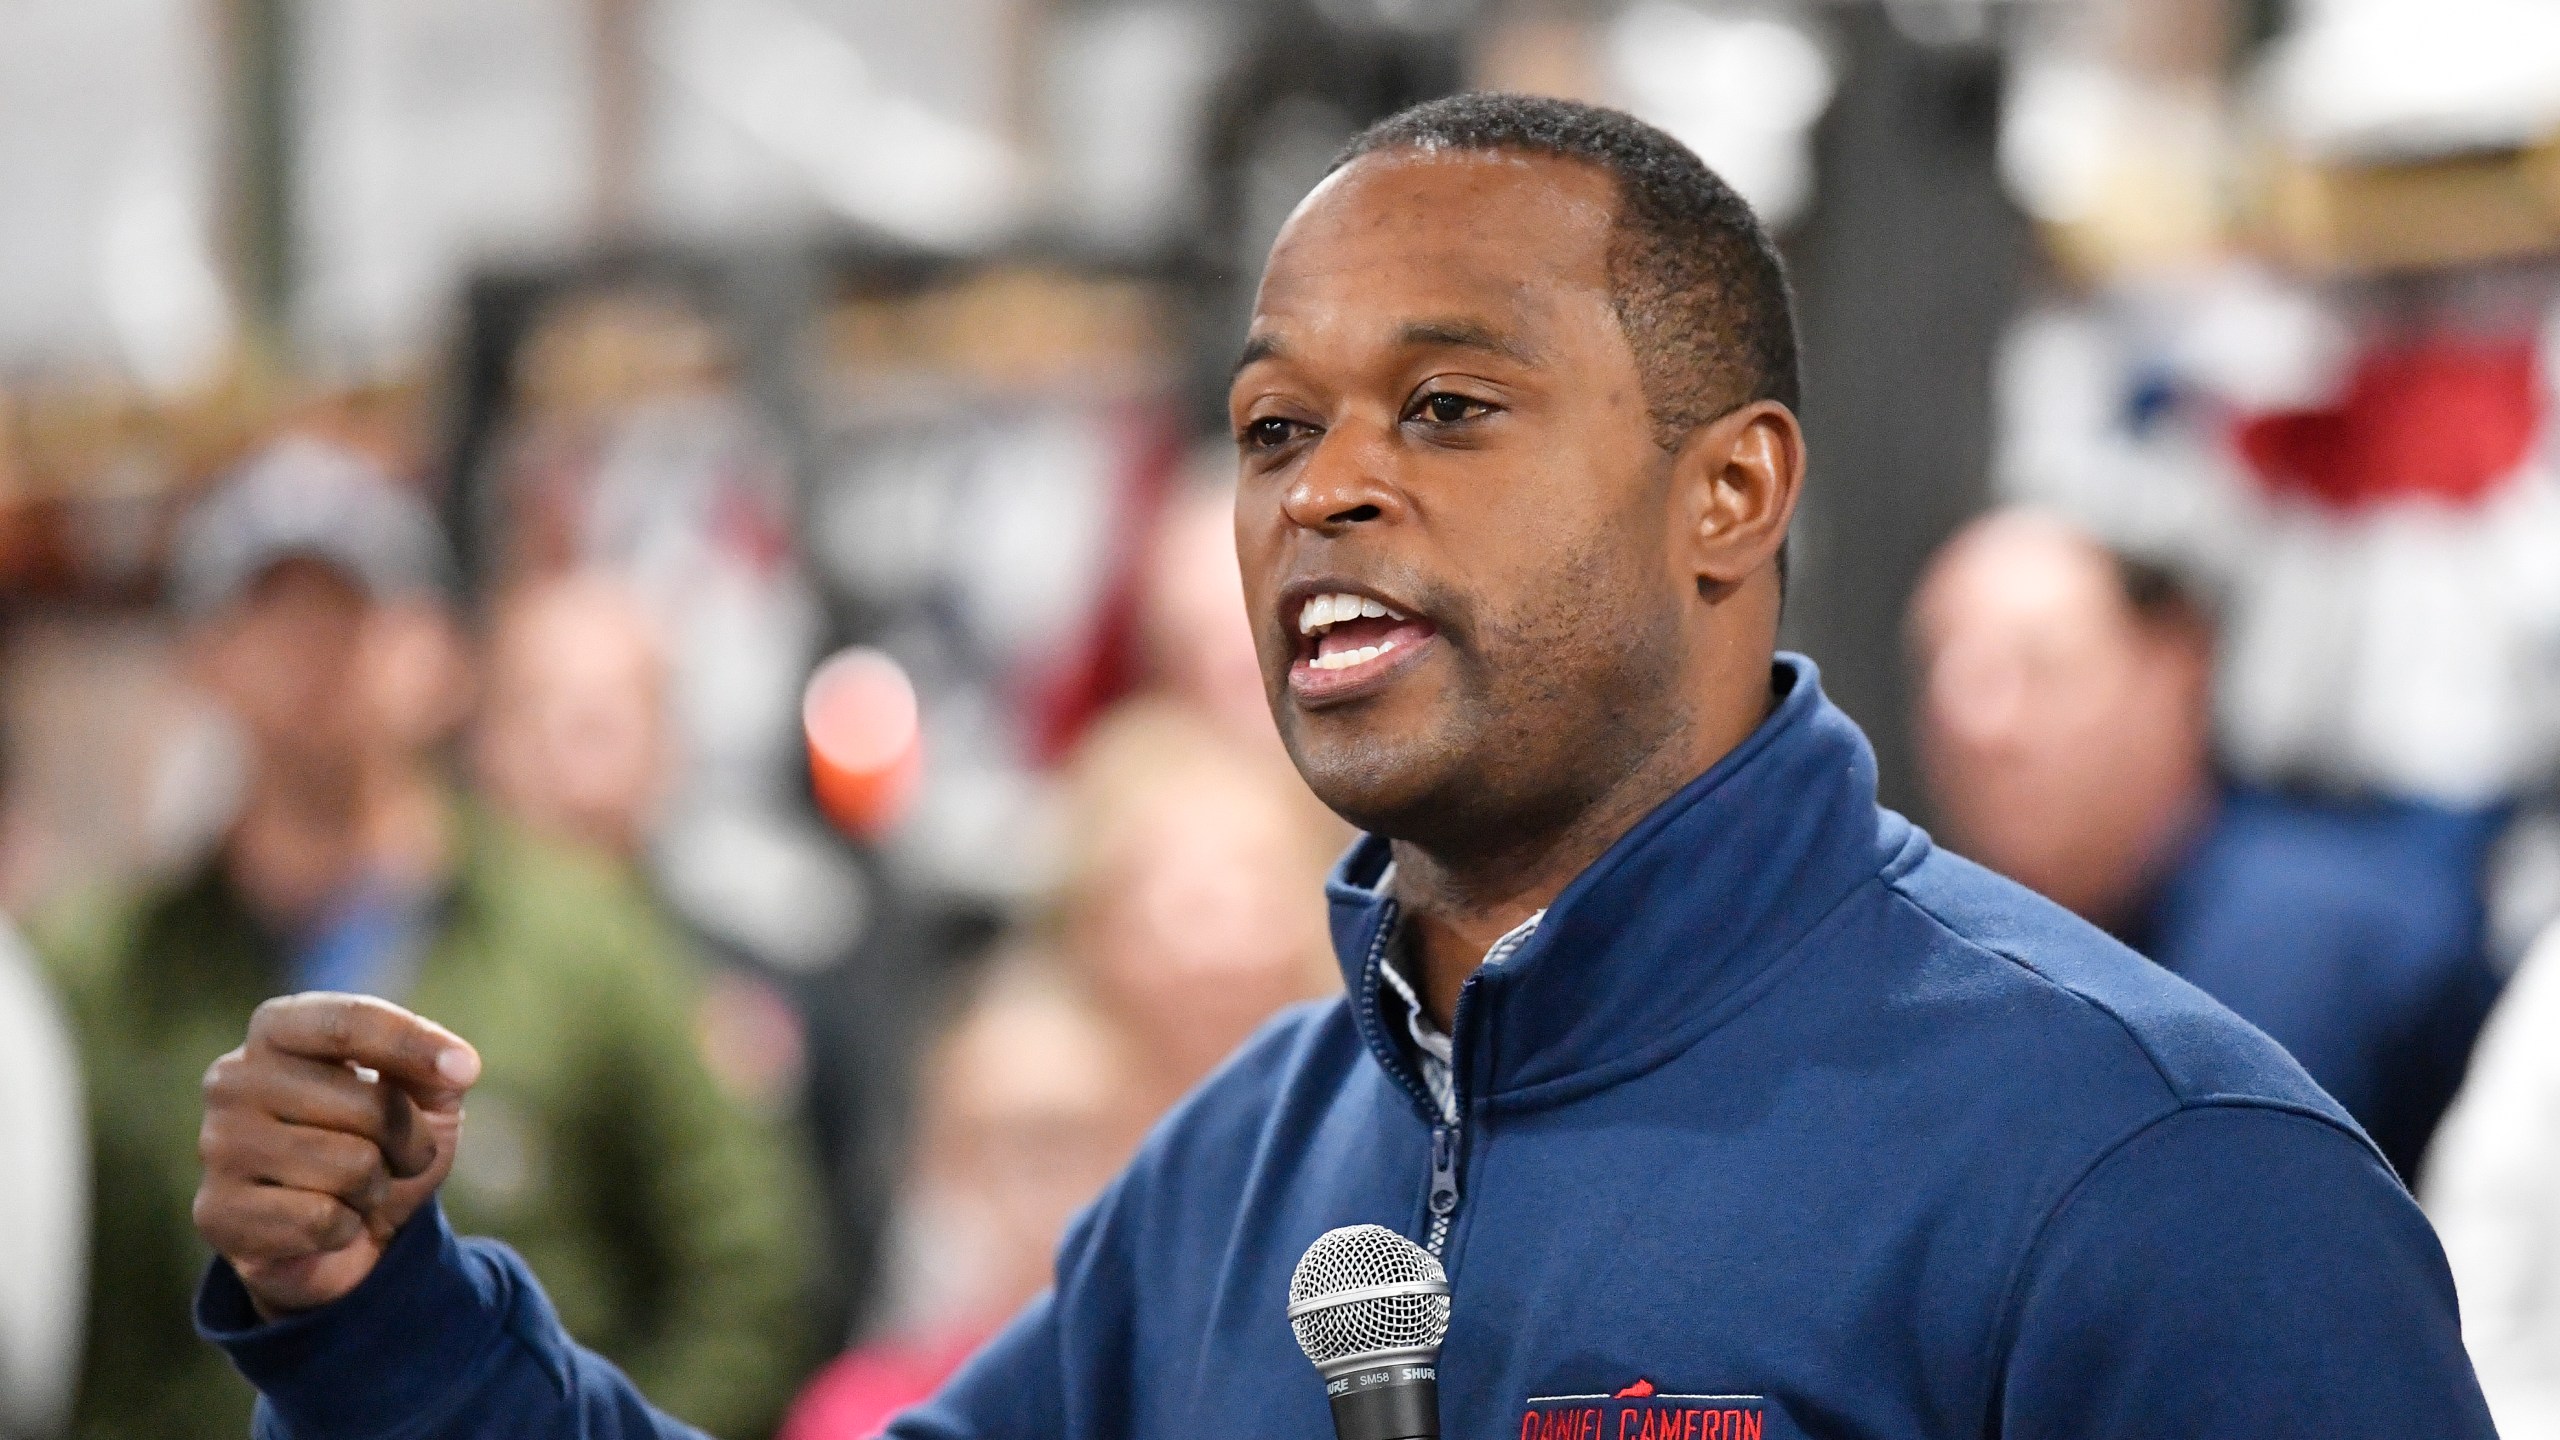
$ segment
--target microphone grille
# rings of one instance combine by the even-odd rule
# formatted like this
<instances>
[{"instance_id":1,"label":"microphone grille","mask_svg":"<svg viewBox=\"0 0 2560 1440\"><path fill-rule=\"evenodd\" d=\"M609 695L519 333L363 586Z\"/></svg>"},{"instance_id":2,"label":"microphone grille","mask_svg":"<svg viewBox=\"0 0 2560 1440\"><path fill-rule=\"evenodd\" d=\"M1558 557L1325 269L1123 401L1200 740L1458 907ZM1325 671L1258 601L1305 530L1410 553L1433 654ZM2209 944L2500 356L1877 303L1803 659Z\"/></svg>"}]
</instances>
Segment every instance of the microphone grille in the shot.
<instances>
[{"instance_id":1,"label":"microphone grille","mask_svg":"<svg viewBox=\"0 0 2560 1440\"><path fill-rule=\"evenodd\" d=\"M1438 1259L1397 1232L1372 1223L1329 1230L1310 1246L1295 1269L1290 1284L1291 1324L1301 1350L1318 1366L1371 1353L1437 1348L1445 1338L1451 1312L1445 1272ZM1401 1286L1417 1287L1408 1293L1360 1293ZM1323 1301L1336 1295L1350 1297L1330 1306Z\"/></svg>"}]
</instances>

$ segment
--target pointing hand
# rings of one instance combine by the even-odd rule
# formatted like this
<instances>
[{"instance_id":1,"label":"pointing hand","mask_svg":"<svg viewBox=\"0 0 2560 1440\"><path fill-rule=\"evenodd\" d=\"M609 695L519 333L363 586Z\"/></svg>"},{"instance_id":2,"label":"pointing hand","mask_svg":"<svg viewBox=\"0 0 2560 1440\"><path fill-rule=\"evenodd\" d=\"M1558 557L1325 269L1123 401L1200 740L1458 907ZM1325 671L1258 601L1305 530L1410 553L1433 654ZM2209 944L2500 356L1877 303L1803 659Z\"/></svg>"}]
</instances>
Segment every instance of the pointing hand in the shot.
<instances>
[{"instance_id":1,"label":"pointing hand","mask_svg":"<svg viewBox=\"0 0 2560 1440\"><path fill-rule=\"evenodd\" d=\"M204 1078L206 1109L198 1145L205 1172L192 1209L197 1230L235 1268L260 1312L271 1319L324 1305L352 1291L372 1269L396 1230L426 1202L450 1170L459 1140L464 1094L479 1075L480 1059L468 1043L434 1023L384 1001L353 995L310 993L269 1000L254 1012L244 1045L215 1061Z\"/></svg>"}]
</instances>

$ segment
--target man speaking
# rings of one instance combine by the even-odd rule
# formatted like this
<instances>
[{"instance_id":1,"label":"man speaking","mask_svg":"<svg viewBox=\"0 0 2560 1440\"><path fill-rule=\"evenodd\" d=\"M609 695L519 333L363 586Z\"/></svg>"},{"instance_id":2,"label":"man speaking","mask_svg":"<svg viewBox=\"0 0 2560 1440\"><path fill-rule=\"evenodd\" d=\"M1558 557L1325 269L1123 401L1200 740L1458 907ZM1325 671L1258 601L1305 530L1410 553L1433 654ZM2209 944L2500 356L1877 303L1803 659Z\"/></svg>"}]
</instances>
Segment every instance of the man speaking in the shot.
<instances>
[{"instance_id":1,"label":"man speaking","mask_svg":"<svg viewBox=\"0 0 2560 1440\"><path fill-rule=\"evenodd\" d=\"M1241 459L1236 533L1273 710L1315 793L1365 831L1328 891L1348 998L1278 1020L1173 1115L1062 1245L1054 1288L893 1434L905 1440L1329 1435L1328 1397L1287 1322L1293 1264L1324 1231L1370 1222L1429 1248L1450 1286L1438 1375L1441 1432L1464 1440L1836 1436L2490 1435L2435 1238L2363 1135L2270 1041L2071 915L1945 852L1875 802L1872 754L1802 658L1775 654L1784 540L1804 472L1792 320L1780 262L1748 209L1686 149L1623 114L1556 101L1477 95L1421 106L1374 127L1299 208L1273 248L1230 399ZM316 995L270 1003L210 1076L198 1224L219 1253L198 1319L264 1393L272 1437L688 1435L560 1330L528 1272L503 1249L453 1236L433 1203L478 1062L461 1039L382 1003Z\"/></svg>"}]
</instances>

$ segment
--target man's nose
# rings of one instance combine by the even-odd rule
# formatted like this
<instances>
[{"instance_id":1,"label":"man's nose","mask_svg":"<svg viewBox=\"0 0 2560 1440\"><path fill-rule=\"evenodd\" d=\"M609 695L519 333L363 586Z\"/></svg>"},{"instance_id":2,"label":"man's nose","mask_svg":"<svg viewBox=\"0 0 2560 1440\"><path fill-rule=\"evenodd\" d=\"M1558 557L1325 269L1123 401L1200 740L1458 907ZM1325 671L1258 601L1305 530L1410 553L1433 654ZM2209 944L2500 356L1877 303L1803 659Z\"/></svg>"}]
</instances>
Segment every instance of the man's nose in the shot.
<instances>
[{"instance_id":1,"label":"man's nose","mask_svg":"<svg viewBox=\"0 0 2560 1440\"><path fill-rule=\"evenodd\" d=\"M1356 421L1336 424L1319 439L1282 496L1282 510L1290 523L1304 529L1335 534L1354 525L1401 517L1406 502L1393 477L1394 438L1391 430Z\"/></svg>"}]
</instances>

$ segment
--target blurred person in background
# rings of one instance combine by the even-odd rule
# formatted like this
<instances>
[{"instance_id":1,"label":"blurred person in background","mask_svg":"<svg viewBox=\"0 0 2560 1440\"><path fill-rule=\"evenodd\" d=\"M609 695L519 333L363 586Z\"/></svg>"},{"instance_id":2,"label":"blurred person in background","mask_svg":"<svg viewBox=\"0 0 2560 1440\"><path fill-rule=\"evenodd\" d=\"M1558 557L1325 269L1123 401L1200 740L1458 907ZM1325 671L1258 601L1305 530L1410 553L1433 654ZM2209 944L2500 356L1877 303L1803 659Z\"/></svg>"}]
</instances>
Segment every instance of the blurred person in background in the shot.
<instances>
[{"instance_id":1,"label":"blurred person in background","mask_svg":"<svg viewBox=\"0 0 2560 1440\"><path fill-rule=\"evenodd\" d=\"M468 1016L487 1042L489 1093L474 1103L475 1157L456 1172L448 1203L516 1246L603 1349L715 1434L748 1437L769 1428L799 1375L810 1326L802 1301L810 1204L799 1157L777 1132L730 1101L706 1073L691 1032L693 974L683 948L625 877L535 837L454 793L440 759L471 701L470 667L448 605L451 562L427 508L357 454L291 438L250 459L189 516L178 541L174 583L191 675L235 730L242 761L239 802L215 852L189 874L71 906L40 937L69 998L83 1048L98 1153L91 1325L76 1430L81 1437L237 1437L249 1423L251 1390L192 1334L187 1297L205 1256L188 1223L197 1170L195 1102L207 1065L236 1041L237 1015L272 994L310 990L362 991Z\"/></svg>"},{"instance_id":2,"label":"blurred person in background","mask_svg":"<svg viewBox=\"0 0 2560 1440\"><path fill-rule=\"evenodd\" d=\"M5 919L0 919L0 1440L48 1440L62 1433L69 1414L81 1330L88 1168L77 1060L59 1008L35 963Z\"/></svg>"},{"instance_id":3,"label":"blurred person in background","mask_svg":"<svg viewBox=\"0 0 2560 1440\"><path fill-rule=\"evenodd\" d=\"M669 673L663 629L639 594L613 577L595 572L571 572L524 582L495 606L482 704L472 730L471 749L480 792L491 806L555 842L584 848L624 872L634 889L647 894L653 882L647 858L678 762L667 700ZM804 1076L807 1039L798 1012L755 962L695 932L672 907L658 905L667 923L686 933L696 949L725 962L709 969L697 1006L696 1029L712 1072L742 1103L777 1116L793 1106Z\"/></svg>"},{"instance_id":4,"label":"blurred person in background","mask_svg":"<svg viewBox=\"0 0 2560 1440\"><path fill-rule=\"evenodd\" d=\"M496 607L490 634L483 703L471 740L475 775L488 801L537 831L636 863L647 848L667 786L673 751L666 713L667 664L662 631L634 592L601 574L575 573L528 583L505 596Z\"/></svg>"},{"instance_id":5,"label":"blurred person in background","mask_svg":"<svg viewBox=\"0 0 2560 1440\"><path fill-rule=\"evenodd\" d=\"M2216 772L2210 714L2214 640L2209 620L2168 573L2115 554L2057 517L2011 509L1978 520L1945 545L1924 576L1909 617L1925 775L1954 847L2058 901L2220 1000L2282 1044L2368 1131L2403 1177L2414 1176L2498 987L2487 958L2481 886L2494 819L2404 801L2319 799L2231 785Z\"/></svg>"},{"instance_id":6,"label":"blurred person in background","mask_svg":"<svg viewBox=\"0 0 2560 1440\"><path fill-rule=\"evenodd\" d=\"M792 1411L781 1440L870 1440L895 1413L926 1398L1010 1317L1049 1286L1055 1251L1074 1215L1093 1200L1126 1161L1144 1118L1128 1039L1102 1016L1044 953L1002 957L965 998L956 1018L930 1047L923 1066L918 1134L902 1212L902 1294L885 1336L855 1348L818 1376Z\"/></svg>"},{"instance_id":7,"label":"blurred person in background","mask_svg":"<svg viewBox=\"0 0 2560 1440\"><path fill-rule=\"evenodd\" d=\"M1281 1008L1338 989L1320 887L1338 847L1338 830L1310 821L1294 773L1268 765L1200 716L1173 704L1143 700L1125 705L1100 721L1071 761L1066 784L1073 854L1057 905L1064 956L1130 1041L1149 1115L1163 1112Z\"/></svg>"},{"instance_id":8,"label":"blurred person in background","mask_svg":"<svg viewBox=\"0 0 2560 1440\"><path fill-rule=\"evenodd\" d=\"M650 853L682 759L668 700L671 677L665 628L640 593L619 578L599 571L575 570L520 581L493 606L480 704L468 742L479 793L491 807L555 842L585 849L619 870L708 964L695 1001L694 1029L710 1072L738 1103L775 1120L802 1118L811 1058L809 1028L798 1005L769 966L704 933L657 893ZM838 1196L837 1204L879 1204L868 1194Z\"/></svg>"},{"instance_id":9,"label":"blurred person in background","mask_svg":"<svg viewBox=\"0 0 2560 1440\"><path fill-rule=\"evenodd\" d=\"M2500 1432L2510 1440L2549 1440L2560 1435L2560 1047L2551 1042L2560 1031L2560 926L2546 932L2515 972L2481 1035L2469 1071L2430 1154L2420 1198L2443 1243L2459 1292L2464 1338Z\"/></svg>"},{"instance_id":10,"label":"blurred person in background","mask_svg":"<svg viewBox=\"0 0 2560 1440\"><path fill-rule=\"evenodd\" d=\"M1269 768L1274 786L1295 800L1303 823L1322 847L1337 855L1356 838L1355 832L1319 802L1287 760L1265 694L1236 555L1233 481L1223 478L1189 484L1169 502L1158 522L1144 572L1138 621L1143 699L1182 710L1204 723L1206 735L1228 741L1244 759Z\"/></svg>"},{"instance_id":11,"label":"blurred person in background","mask_svg":"<svg viewBox=\"0 0 2560 1440\"><path fill-rule=\"evenodd\" d=\"M1146 568L1140 612L1140 636L1147 687L1156 695L1187 707L1249 749L1265 754L1275 767L1287 763L1271 716L1244 600L1235 546L1234 495L1231 481L1188 486L1170 502L1160 520Z\"/></svg>"}]
</instances>

